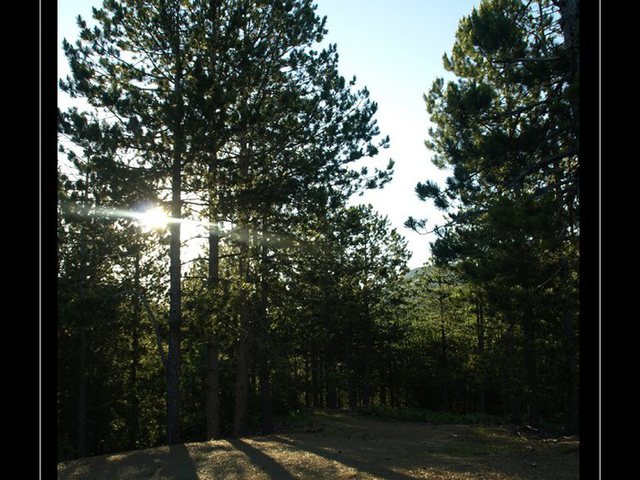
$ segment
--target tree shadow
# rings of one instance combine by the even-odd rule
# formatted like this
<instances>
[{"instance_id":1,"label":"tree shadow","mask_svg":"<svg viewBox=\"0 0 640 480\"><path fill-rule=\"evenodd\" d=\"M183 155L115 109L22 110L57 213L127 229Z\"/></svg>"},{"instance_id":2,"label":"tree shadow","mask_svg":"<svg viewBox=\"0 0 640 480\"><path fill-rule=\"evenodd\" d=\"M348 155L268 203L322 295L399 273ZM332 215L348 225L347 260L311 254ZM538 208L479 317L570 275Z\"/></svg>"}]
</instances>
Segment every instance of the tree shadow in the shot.
<instances>
[{"instance_id":1,"label":"tree shadow","mask_svg":"<svg viewBox=\"0 0 640 480\"><path fill-rule=\"evenodd\" d=\"M167 479L184 480L197 480L199 479L196 468L195 463L184 444L177 444L175 445L170 445L167 460L167 464L163 466L162 473Z\"/></svg>"},{"instance_id":2,"label":"tree shadow","mask_svg":"<svg viewBox=\"0 0 640 480\"><path fill-rule=\"evenodd\" d=\"M159 476L164 479L179 480L199 480L195 463L186 447L181 444L166 447L130 452L79 459L60 466L58 470L58 480L81 478L96 480L129 480L150 478Z\"/></svg>"},{"instance_id":3,"label":"tree shadow","mask_svg":"<svg viewBox=\"0 0 640 480\"><path fill-rule=\"evenodd\" d=\"M259 468L272 479L279 480L295 480L295 478L281 465L270 457L259 450L251 446L239 439L235 438L226 440L237 449L247 456L251 463Z\"/></svg>"},{"instance_id":4,"label":"tree shadow","mask_svg":"<svg viewBox=\"0 0 640 480\"><path fill-rule=\"evenodd\" d=\"M362 460L341 452L335 453L331 451L311 444L300 439L294 441L275 435L271 439L287 445L293 449L307 452L338 463L375 476L380 476L386 480L415 480L415 478L389 469L379 465L372 465L370 462Z\"/></svg>"}]
</instances>

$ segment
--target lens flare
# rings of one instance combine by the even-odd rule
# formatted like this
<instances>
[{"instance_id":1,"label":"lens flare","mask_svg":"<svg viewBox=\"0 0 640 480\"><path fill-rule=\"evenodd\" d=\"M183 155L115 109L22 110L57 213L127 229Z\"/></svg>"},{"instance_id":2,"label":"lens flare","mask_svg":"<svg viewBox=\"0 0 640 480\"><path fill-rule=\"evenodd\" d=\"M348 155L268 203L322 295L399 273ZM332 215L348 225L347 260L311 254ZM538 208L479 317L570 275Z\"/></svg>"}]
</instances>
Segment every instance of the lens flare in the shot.
<instances>
[{"instance_id":1,"label":"lens flare","mask_svg":"<svg viewBox=\"0 0 640 480\"><path fill-rule=\"evenodd\" d=\"M203 229L215 232L221 237L226 237L235 242L244 243L254 242L265 245L269 245L275 248L287 248L301 241L293 235L281 232L259 231L244 227L238 227L227 221L214 223L188 219L179 219L169 216L161 206L153 206L144 211L127 210L110 207L94 206L87 208L71 202L61 202L60 207L65 214L71 214L89 217L116 218L128 218L134 220L146 232L165 229L168 225L177 223L182 226L182 238L190 239L204 238Z\"/></svg>"},{"instance_id":2,"label":"lens flare","mask_svg":"<svg viewBox=\"0 0 640 480\"><path fill-rule=\"evenodd\" d=\"M144 229L148 230L161 229L167 226L172 220L161 207L156 207L145 211L141 213L137 216L140 224Z\"/></svg>"}]
</instances>

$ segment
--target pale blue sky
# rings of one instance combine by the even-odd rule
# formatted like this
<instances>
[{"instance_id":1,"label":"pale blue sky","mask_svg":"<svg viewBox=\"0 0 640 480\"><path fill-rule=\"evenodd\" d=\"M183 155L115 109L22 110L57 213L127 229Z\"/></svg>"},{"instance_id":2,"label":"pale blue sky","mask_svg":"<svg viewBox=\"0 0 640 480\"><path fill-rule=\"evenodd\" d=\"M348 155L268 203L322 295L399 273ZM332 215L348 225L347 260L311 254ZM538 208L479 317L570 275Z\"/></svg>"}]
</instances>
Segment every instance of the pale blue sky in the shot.
<instances>
[{"instance_id":1,"label":"pale blue sky","mask_svg":"<svg viewBox=\"0 0 640 480\"><path fill-rule=\"evenodd\" d=\"M411 269L419 266L430 256L429 241L433 241L433 235L421 236L402 226L407 217L428 218L427 228L433 228L441 219L441 215L428 203L419 201L414 193L415 183L429 179L443 181L447 173L436 169L430 162L430 153L423 144L428 132L428 117L422 97L437 76L447 76L442 66L442 55L450 52L459 20L479 4L481 0L316 0L319 16L327 16L328 42L337 44L342 75L348 78L356 74L359 87L366 86L379 107L377 117L381 132L390 136L390 148L381 152L383 159L393 158L396 163L394 179L382 190L368 192L354 201L370 202L381 213L388 216L392 223L408 241L413 255L409 263ZM89 21L92 7L102 3L96 0L58 0L59 45L63 37L69 40L75 39L77 31L75 19L79 14ZM64 76L68 70L61 52L58 63L60 76ZM60 97L61 108L66 102Z\"/></svg>"}]
</instances>

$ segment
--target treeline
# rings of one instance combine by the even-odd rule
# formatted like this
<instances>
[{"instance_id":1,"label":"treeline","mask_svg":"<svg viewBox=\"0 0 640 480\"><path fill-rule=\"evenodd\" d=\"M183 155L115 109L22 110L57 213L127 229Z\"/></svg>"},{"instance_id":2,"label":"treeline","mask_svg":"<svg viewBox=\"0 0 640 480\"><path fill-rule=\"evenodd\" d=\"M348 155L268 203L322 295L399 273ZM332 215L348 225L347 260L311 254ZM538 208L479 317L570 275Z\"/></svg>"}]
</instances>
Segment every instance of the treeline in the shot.
<instances>
[{"instance_id":1,"label":"treeline","mask_svg":"<svg viewBox=\"0 0 640 480\"><path fill-rule=\"evenodd\" d=\"M326 31L311 1L199 0L108 0L93 12L95 27L79 18L80 40L63 44L72 72L60 87L83 104L60 113L58 252L58 454L60 459L173 443L274 431L276 419L304 407L354 408L381 405L428 408L458 413L476 412L575 426L577 389L577 103L577 58L566 34L566 14L551 2L488 1L461 22L453 55L444 65L459 78L447 86L438 79L426 100L434 127L430 132L436 165L454 169L444 191L430 181L415 189L448 213L449 223L438 230L431 264L407 274L408 253L404 239L371 206L348 206L349 197L368 188L379 188L391 179L393 163L375 169L372 158L388 145L375 124L376 103L338 73L336 46L317 47ZM166 227L151 229L140 226L143 210L160 204L172 218ZM425 222L409 219L408 225L419 230Z\"/></svg>"}]
</instances>

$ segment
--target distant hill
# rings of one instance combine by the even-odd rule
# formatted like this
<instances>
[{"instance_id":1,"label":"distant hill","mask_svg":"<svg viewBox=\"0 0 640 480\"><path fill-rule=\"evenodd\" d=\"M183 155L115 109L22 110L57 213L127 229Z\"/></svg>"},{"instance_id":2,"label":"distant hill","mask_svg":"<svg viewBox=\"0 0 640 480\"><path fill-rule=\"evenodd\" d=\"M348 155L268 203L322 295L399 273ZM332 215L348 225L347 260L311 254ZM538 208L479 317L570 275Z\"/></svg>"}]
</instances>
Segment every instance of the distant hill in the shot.
<instances>
[{"instance_id":1,"label":"distant hill","mask_svg":"<svg viewBox=\"0 0 640 480\"><path fill-rule=\"evenodd\" d=\"M427 267L421 266L423 267L418 267L410 270L410 271L405 274L405 278L407 279L411 279L412 278L421 271L422 271Z\"/></svg>"}]
</instances>

